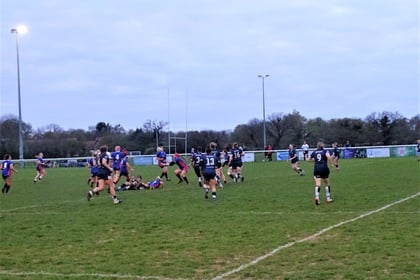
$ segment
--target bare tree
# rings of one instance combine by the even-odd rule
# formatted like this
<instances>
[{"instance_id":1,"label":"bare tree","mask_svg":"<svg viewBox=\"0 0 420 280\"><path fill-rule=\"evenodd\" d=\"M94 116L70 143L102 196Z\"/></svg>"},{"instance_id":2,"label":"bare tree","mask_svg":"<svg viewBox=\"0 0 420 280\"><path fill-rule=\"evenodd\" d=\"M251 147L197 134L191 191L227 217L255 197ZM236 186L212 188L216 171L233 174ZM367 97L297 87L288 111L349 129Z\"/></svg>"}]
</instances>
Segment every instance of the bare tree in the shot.
<instances>
[{"instance_id":1,"label":"bare tree","mask_svg":"<svg viewBox=\"0 0 420 280\"><path fill-rule=\"evenodd\" d=\"M236 141L240 143L244 146L250 149L254 149L258 147L262 147L263 146L262 141L262 136L263 132L262 127L262 122L257 119L253 119L248 122L248 124L240 125L237 126L234 131L233 134L234 141Z\"/></svg>"},{"instance_id":2,"label":"bare tree","mask_svg":"<svg viewBox=\"0 0 420 280\"><path fill-rule=\"evenodd\" d=\"M305 124L306 120L299 112L295 111L293 113L286 115L281 114L283 113L274 113L268 117L269 121L268 132L269 136L273 139L273 145L279 147L285 147L289 143L299 143L303 140L304 136L307 132L305 128Z\"/></svg>"}]
</instances>

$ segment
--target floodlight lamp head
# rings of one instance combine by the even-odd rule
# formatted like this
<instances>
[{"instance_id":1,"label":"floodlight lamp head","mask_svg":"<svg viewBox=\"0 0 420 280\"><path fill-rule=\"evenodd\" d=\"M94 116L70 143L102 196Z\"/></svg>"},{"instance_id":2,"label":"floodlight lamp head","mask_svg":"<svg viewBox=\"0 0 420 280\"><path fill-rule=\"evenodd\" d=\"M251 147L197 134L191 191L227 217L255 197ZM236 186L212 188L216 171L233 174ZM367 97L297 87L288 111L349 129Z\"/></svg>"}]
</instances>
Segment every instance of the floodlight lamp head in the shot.
<instances>
[{"instance_id":1,"label":"floodlight lamp head","mask_svg":"<svg viewBox=\"0 0 420 280\"><path fill-rule=\"evenodd\" d=\"M16 27L11 29L11 33L22 34L28 33L27 32L28 30L26 26L22 25L20 25Z\"/></svg>"}]
</instances>

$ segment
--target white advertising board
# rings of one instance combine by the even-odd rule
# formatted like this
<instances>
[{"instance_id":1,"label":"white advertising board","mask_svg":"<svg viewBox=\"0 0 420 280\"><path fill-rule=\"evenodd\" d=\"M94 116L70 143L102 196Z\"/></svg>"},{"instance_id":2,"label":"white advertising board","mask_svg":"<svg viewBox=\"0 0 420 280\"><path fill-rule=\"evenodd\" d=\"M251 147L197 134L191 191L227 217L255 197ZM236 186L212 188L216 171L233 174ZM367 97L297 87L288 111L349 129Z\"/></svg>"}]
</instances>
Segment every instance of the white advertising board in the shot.
<instances>
[{"instance_id":1,"label":"white advertising board","mask_svg":"<svg viewBox=\"0 0 420 280\"><path fill-rule=\"evenodd\" d=\"M377 158L386 157L390 157L390 149L388 148L377 148L369 149L370 148L366 149L367 154L367 158Z\"/></svg>"}]
</instances>

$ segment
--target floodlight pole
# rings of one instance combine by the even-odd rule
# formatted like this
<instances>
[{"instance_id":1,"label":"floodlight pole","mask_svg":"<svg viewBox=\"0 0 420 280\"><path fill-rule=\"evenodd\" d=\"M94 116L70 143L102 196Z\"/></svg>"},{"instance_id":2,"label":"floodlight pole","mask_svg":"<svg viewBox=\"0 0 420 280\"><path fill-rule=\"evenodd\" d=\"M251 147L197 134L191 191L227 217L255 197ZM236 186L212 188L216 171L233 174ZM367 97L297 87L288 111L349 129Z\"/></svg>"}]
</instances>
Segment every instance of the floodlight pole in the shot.
<instances>
[{"instance_id":1,"label":"floodlight pole","mask_svg":"<svg viewBox=\"0 0 420 280\"><path fill-rule=\"evenodd\" d=\"M263 110L263 140L264 150L267 146L266 135L266 122L265 115L266 117L265 110L265 78L269 77L269 75L267 74L263 75L258 75L258 77L262 79L262 92Z\"/></svg>"},{"instance_id":2,"label":"floodlight pole","mask_svg":"<svg viewBox=\"0 0 420 280\"><path fill-rule=\"evenodd\" d=\"M24 160L23 151L23 141L22 120L21 99L20 75L19 51L18 33L19 34L18 28L12 28L10 33L15 33L16 35L16 44L17 64L17 73L18 93L18 114L19 116L18 127L19 133L18 131L19 139L19 156L20 166L24 168L24 163L23 158Z\"/></svg>"}]
</instances>

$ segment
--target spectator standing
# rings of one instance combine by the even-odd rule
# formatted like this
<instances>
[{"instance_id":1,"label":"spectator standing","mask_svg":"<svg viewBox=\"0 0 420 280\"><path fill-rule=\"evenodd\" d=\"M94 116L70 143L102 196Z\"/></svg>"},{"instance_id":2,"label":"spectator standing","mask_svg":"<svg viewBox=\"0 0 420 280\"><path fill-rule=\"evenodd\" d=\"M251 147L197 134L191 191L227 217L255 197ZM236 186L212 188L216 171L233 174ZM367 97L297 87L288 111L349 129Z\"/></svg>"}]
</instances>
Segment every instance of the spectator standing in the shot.
<instances>
[{"instance_id":1,"label":"spectator standing","mask_svg":"<svg viewBox=\"0 0 420 280\"><path fill-rule=\"evenodd\" d=\"M273 151L272 151L273 149L271 145L272 144L268 144L266 148L265 149L265 160L268 161L272 161L272 155Z\"/></svg>"},{"instance_id":2,"label":"spectator standing","mask_svg":"<svg viewBox=\"0 0 420 280\"><path fill-rule=\"evenodd\" d=\"M302 145L301 148L303 151L304 160L308 160L309 158L309 146L306 141L307 140L305 140Z\"/></svg>"}]
</instances>

